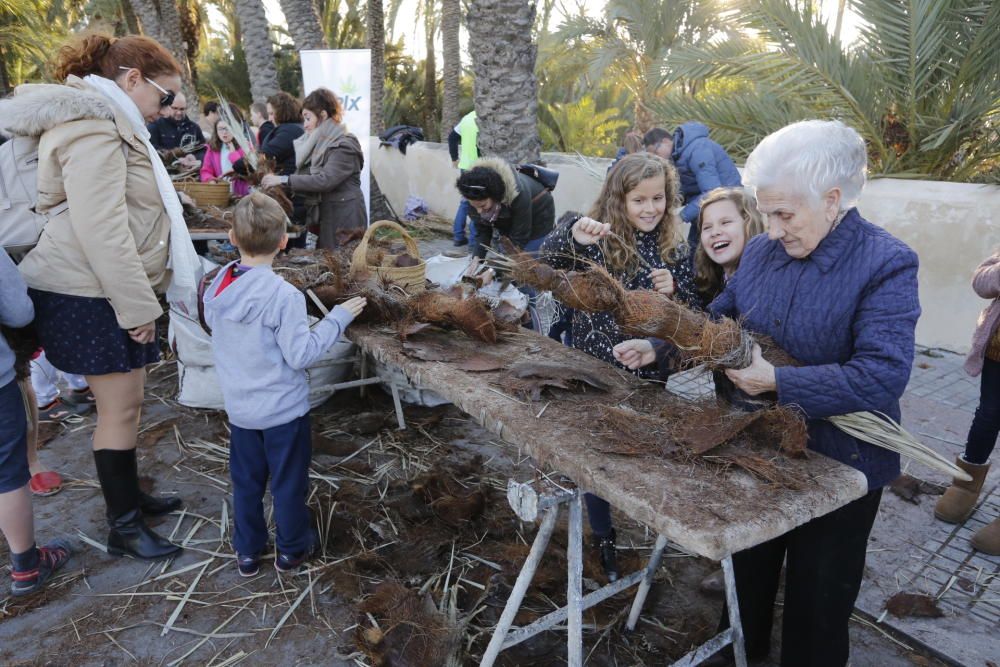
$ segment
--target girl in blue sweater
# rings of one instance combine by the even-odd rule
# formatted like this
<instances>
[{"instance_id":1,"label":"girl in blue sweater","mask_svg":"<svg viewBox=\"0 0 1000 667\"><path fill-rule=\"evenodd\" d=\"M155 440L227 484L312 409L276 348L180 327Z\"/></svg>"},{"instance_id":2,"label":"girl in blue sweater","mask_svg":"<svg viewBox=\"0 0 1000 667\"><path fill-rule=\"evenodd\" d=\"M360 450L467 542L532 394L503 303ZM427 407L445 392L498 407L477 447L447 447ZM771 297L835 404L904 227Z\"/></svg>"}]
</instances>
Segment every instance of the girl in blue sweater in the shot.
<instances>
[{"instance_id":1,"label":"girl in blue sweater","mask_svg":"<svg viewBox=\"0 0 1000 667\"><path fill-rule=\"evenodd\" d=\"M56 570L66 563L72 551L68 542L57 540L40 548L35 545L31 493L28 486L30 478L27 453L27 426L25 404L16 379L14 368L15 356L5 337L0 334L0 529L8 545L11 556L11 591L14 596L27 595L40 589ZM29 325L34 317L33 305L27 294L27 287L14 264L5 252L0 252L0 325L18 328Z\"/></svg>"}]
</instances>

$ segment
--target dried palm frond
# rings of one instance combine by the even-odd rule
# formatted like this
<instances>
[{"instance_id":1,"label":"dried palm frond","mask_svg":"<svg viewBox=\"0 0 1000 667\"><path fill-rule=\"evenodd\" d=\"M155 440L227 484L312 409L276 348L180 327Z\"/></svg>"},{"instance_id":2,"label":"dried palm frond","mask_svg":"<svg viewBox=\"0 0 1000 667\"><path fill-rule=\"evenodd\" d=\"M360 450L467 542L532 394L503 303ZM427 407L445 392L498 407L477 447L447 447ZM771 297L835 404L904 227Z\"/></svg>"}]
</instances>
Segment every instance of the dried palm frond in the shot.
<instances>
[{"instance_id":1,"label":"dried palm frond","mask_svg":"<svg viewBox=\"0 0 1000 667\"><path fill-rule=\"evenodd\" d=\"M220 118L228 125L236 143L244 153L244 160L248 163L252 170L256 170L258 165L256 149L253 141L247 134L246 129L243 122L239 121L232 112L229 102L225 98L216 88L215 95L218 101Z\"/></svg>"},{"instance_id":2,"label":"dried palm frond","mask_svg":"<svg viewBox=\"0 0 1000 667\"><path fill-rule=\"evenodd\" d=\"M953 463L919 441L891 418L881 413L865 412L857 412L849 414L833 416L826 418L840 430L860 440L898 453L926 466L946 473L964 481L971 481L971 477Z\"/></svg>"}]
</instances>

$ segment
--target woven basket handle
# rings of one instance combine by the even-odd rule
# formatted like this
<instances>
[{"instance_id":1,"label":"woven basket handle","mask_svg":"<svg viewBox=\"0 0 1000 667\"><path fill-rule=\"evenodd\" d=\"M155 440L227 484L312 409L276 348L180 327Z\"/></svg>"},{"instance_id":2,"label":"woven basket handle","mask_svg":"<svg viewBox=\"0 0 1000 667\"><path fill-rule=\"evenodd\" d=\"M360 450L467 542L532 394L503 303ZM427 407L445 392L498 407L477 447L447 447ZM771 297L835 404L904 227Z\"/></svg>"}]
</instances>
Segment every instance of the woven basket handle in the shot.
<instances>
[{"instance_id":1,"label":"woven basket handle","mask_svg":"<svg viewBox=\"0 0 1000 667\"><path fill-rule=\"evenodd\" d=\"M376 230L384 228L393 229L400 233L407 249L408 253L416 259L421 259L418 245L415 241L402 226L392 221L382 220L374 223L370 225L352 255L352 267L358 267L365 266L369 241Z\"/></svg>"}]
</instances>

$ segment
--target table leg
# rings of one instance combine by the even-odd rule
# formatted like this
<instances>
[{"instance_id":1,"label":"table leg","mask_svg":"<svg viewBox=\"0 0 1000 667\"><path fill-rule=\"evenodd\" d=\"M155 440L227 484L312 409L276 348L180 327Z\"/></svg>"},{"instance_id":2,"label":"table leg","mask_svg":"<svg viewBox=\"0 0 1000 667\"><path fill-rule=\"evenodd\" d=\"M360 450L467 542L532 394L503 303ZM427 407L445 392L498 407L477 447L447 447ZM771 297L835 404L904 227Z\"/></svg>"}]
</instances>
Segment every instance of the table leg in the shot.
<instances>
[{"instance_id":1,"label":"table leg","mask_svg":"<svg viewBox=\"0 0 1000 667\"><path fill-rule=\"evenodd\" d=\"M390 382L391 393L393 400L396 417L398 426L398 430L406 430L406 425L400 399L398 386L394 383Z\"/></svg>"},{"instance_id":2,"label":"table leg","mask_svg":"<svg viewBox=\"0 0 1000 667\"><path fill-rule=\"evenodd\" d=\"M360 362L359 377L363 380L368 378L368 364L369 363L368 354L359 348L359 353L361 357ZM367 389L366 385L361 385L359 391L359 395L361 398L365 398Z\"/></svg>"},{"instance_id":3,"label":"table leg","mask_svg":"<svg viewBox=\"0 0 1000 667\"><path fill-rule=\"evenodd\" d=\"M641 581L632 605L625 629L630 632L635 629L639 616L660 564L663 552L667 544L667 539L664 535L659 534L645 569L645 573Z\"/></svg>"},{"instance_id":4,"label":"table leg","mask_svg":"<svg viewBox=\"0 0 1000 667\"><path fill-rule=\"evenodd\" d=\"M553 532L560 508L556 505L547 509L529 553L512 589L509 597L486 650L480 663L480 667L491 667L502 649L504 641L546 548Z\"/></svg>"},{"instance_id":5,"label":"table leg","mask_svg":"<svg viewBox=\"0 0 1000 667\"><path fill-rule=\"evenodd\" d=\"M732 556L727 556L721 563L723 569L726 593L726 598L732 635L731 639L736 667L747 667L744 639L732 560Z\"/></svg>"},{"instance_id":6,"label":"table leg","mask_svg":"<svg viewBox=\"0 0 1000 667\"><path fill-rule=\"evenodd\" d=\"M583 667L582 620L582 584L583 570L582 507L582 494L578 490L569 502L568 545L568 575L567 596L568 618L567 661L568 667Z\"/></svg>"}]
</instances>

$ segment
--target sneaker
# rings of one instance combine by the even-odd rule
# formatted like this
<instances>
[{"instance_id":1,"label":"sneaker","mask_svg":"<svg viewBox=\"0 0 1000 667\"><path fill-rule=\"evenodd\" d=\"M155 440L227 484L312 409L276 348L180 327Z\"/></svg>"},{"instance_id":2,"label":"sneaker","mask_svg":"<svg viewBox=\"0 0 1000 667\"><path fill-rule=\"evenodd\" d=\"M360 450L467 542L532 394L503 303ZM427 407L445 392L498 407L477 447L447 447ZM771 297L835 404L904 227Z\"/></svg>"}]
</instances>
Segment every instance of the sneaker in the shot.
<instances>
[{"instance_id":1,"label":"sneaker","mask_svg":"<svg viewBox=\"0 0 1000 667\"><path fill-rule=\"evenodd\" d=\"M36 568L26 571L12 570L12 578L11 591L13 596L18 597L28 595L40 590L56 571L66 564L73 552L71 545L67 540L57 539L49 544L39 548L39 561Z\"/></svg>"},{"instance_id":2,"label":"sneaker","mask_svg":"<svg viewBox=\"0 0 1000 667\"><path fill-rule=\"evenodd\" d=\"M245 555L237 554L237 562L239 573L242 577L253 577L259 573L260 563L259 555Z\"/></svg>"},{"instance_id":3,"label":"sneaker","mask_svg":"<svg viewBox=\"0 0 1000 667\"><path fill-rule=\"evenodd\" d=\"M291 573L298 572L309 559L312 554L308 552L295 556L278 552L274 564L276 570L280 573Z\"/></svg>"},{"instance_id":4,"label":"sneaker","mask_svg":"<svg viewBox=\"0 0 1000 667\"><path fill-rule=\"evenodd\" d=\"M456 239L453 243L454 247L459 247L469 245L469 241L468 240L463 238L464 239Z\"/></svg>"},{"instance_id":5,"label":"sneaker","mask_svg":"<svg viewBox=\"0 0 1000 667\"><path fill-rule=\"evenodd\" d=\"M56 398L47 405L38 407L39 421L62 422L77 416L82 416L89 412L93 406L89 404L75 404L68 402L63 402L60 398Z\"/></svg>"}]
</instances>

